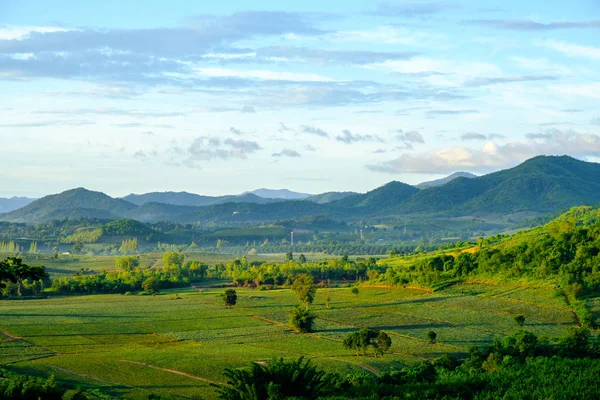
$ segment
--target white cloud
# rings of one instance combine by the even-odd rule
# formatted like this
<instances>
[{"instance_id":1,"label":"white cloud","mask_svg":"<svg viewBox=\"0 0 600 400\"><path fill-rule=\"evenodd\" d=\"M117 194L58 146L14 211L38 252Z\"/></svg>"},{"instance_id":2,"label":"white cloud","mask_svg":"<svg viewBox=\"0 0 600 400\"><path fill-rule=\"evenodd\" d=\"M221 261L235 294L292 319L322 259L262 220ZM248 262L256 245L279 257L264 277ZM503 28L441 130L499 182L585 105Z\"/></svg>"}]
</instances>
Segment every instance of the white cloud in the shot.
<instances>
[{"instance_id":1,"label":"white cloud","mask_svg":"<svg viewBox=\"0 0 600 400\"><path fill-rule=\"evenodd\" d=\"M383 26L378 28L370 30L360 30L338 31L328 36L334 41L347 42L362 42L393 45L402 45L418 47L445 47L445 35L415 31L392 26Z\"/></svg>"},{"instance_id":2,"label":"white cloud","mask_svg":"<svg viewBox=\"0 0 600 400\"><path fill-rule=\"evenodd\" d=\"M363 68L381 70L386 70L393 73L409 75L419 75L423 76L424 80L435 86L459 86L474 78L494 76L499 76L502 72L499 67L489 63L478 62L458 61L420 57L416 57L408 60L392 60L370 64Z\"/></svg>"},{"instance_id":3,"label":"white cloud","mask_svg":"<svg viewBox=\"0 0 600 400\"><path fill-rule=\"evenodd\" d=\"M25 26L0 26L0 40L21 40L27 36L31 33L36 32L43 33L58 32L62 32L70 30L68 29L57 27L47 27Z\"/></svg>"},{"instance_id":4,"label":"white cloud","mask_svg":"<svg viewBox=\"0 0 600 400\"><path fill-rule=\"evenodd\" d=\"M251 69L240 70L221 68L196 68L195 71L199 76L206 77L231 78L256 79L263 80L292 81L317 82L331 82L333 79L317 74L311 73L305 73L287 72L264 70L249 70Z\"/></svg>"},{"instance_id":5,"label":"white cloud","mask_svg":"<svg viewBox=\"0 0 600 400\"><path fill-rule=\"evenodd\" d=\"M594 60L600 60L600 47L587 46L578 44L561 41L551 40L545 40L547 41L538 42L535 44L549 48L564 54L570 57L577 57L588 58Z\"/></svg>"},{"instance_id":6,"label":"white cloud","mask_svg":"<svg viewBox=\"0 0 600 400\"><path fill-rule=\"evenodd\" d=\"M551 62L544 58L534 58L520 57L514 56L509 59L513 61L521 68L527 70L542 72L549 72L557 74L566 75L572 75L573 71L567 67L551 63Z\"/></svg>"},{"instance_id":7,"label":"white cloud","mask_svg":"<svg viewBox=\"0 0 600 400\"><path fill-rule=\"evenodd\" d=\"M585 97L595 99L600 99L600 82L589 82L591 83L573 84L560 84L550 85L549 88L554 91L560 94L564 95L581 97Z\"/></svg>"},{"instance_id":8,"label":"white cloud","mask_svg":"<svg viewBox=\"0 0 600 400\"><path fill-rule=\"evenodd\" d=\"M548 155L560 155L567 154L577 158L600 157L600 136L592 134L582 134L572 130L565 130L551 129L542 134L529 135L528 140L499 145L491 141L487 142L479 150L467 147L453 147L425 153L415 154L406 153L395 159L381 163L367 166L367 168L374 171L392 173L446 173L466 168L475 171L486 172L492 170L511 166L541 154Z\"/></svg>"}]
</instances>

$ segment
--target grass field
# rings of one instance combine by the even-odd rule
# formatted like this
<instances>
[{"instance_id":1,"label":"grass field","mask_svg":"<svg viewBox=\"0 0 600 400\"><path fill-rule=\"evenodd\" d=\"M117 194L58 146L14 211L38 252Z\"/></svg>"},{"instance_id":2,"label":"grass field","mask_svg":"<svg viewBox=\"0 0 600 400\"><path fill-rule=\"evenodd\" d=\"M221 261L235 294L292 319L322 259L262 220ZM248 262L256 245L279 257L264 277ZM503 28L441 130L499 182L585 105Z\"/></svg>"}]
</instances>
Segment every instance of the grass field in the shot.
<instances>
[{"instance_id":1,"label":"grass field","mask_svg":"<svg viewBox=\"0 0 600 400\"><path fill-rule=\"evenodd\" d=\"M352 295L349 288L320 289L313 307L317 315L316 332L309 334L296 334L287 327L288 315L297 302L291 290L258 291L247 289L238 289L238 305L232 309L223 308L217 296L224 289L212 288L178 290L155 296L100 295L0 302L0 365L16 372L46 376L53 373L58 379L74 384L98 387L111 394L133 399L145 399L149 393L168 394L189 398L215 398L210 382L223 382L223 368L244 366L250 361L266 361L273 357L296 358L305 354L327 370L345 373L360 371L377 374L445 354L465 354L471 346L483 346L518 329L513 319L519 313L526 317L525 328L539 335L558 337L577 322L563 297L556 296L552 287L491 286L480 284L462 284L434 293L413 289L396 289L377 287L361 287L359 296ZM341 342L347 333L364 326L385 330L392 337L393 345L384 358L358 357L343 348ZM438 333L438 343L429 344L425 334L432 329ZM325 306L326 296L331 298L329 310Z\"/></svg>"}]
</instances>

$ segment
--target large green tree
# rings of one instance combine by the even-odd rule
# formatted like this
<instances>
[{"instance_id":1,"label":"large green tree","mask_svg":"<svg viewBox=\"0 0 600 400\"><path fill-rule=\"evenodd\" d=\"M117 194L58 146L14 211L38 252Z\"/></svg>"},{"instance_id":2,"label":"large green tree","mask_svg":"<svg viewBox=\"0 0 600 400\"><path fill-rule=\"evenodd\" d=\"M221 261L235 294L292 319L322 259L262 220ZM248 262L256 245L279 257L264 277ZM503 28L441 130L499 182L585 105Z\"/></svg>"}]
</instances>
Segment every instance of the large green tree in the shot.
<instances>
[{"instance_id":1,"label":"large green tree","mask_svg":"<svg viewBox=\"0 0 600 400\"><path fill-rule=\"evenodd\" d=\"M6 283L10 282L18 285L19 295L21 295L21 285L24 280L38 281L49 276L48 275L43 266L33 267L23 263L22 258L10 257L0 262L0 288L6 287Z\"/></svg>"},{"instance_id":2,"label":"large green tree","mask_svg":"<svg viewBox=\"0 0 600 400\"><path fill-rule=\"evenodd\" d=\"M294 280L292 285L292 289L296 294L301 304L307 309L313 302L316 294L316 287L314 284L314 280L312 276L308 274L299 274Z\"/></svg>"}]
</instances>

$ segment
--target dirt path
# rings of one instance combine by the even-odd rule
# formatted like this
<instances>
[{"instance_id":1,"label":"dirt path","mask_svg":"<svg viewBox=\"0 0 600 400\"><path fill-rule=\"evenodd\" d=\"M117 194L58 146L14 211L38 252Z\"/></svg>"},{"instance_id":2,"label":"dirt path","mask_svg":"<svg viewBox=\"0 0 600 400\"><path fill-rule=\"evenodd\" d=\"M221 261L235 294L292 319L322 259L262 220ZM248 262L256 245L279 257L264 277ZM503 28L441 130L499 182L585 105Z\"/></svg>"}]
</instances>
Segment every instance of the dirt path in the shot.
<instances>
[{"instance_id":1,"label":"dirt path","mask_svg":"<svg viewBox=\"0 0 600 400\"><path fill-rule=\"evenodd\" d=\"M56 356L61 354L46 347L38 345L32 342L26 340L21 337L16 336L9 333L5 331L0 331L0 334L4 335L13 340L16 340L31 346L39 348L52 354L50 355L52 356Z\"/></svg>"},{"instance_id":2,"label":"dirt path","mask_svg":"<svg viewBox=\"0 0 600 400\"><path fill-rule=\"evenodd\" d=\"M171 373L186 377L188 378L205 382L220 385L224 385L225 383L212 380L206 378L200 377L193 375L180 371L160 367L149 364L142 362L133 361L129 360L119 360L117 361L134 364L142 366L153 369Z\"/></svg>"}]
</instances>

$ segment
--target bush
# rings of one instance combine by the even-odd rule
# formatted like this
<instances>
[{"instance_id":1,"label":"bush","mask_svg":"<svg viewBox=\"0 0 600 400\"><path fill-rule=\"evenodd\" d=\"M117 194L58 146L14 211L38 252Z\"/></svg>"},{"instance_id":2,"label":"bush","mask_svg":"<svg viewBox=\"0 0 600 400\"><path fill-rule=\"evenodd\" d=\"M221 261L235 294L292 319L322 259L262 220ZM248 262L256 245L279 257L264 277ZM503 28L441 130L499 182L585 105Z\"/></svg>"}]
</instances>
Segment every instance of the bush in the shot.
<instances>
[{"instance_id":1,"label":"bush","mask_svg":"<svg viewBox=\"0 0 600 400\"><path fill-rule=\"evenodd\" d=\"M302 333L307 333L312 331L313 327L314 321L316 317L309 309L302 306L297 306L292 312L290 319L290 324L297 332Z\"/></svg>"},{"instance_id":2,"label":"bush","mask_svg":"<svg viewBox=\"0 0 600 400\"><path fill-rule=\"evenodd\" d=\"M215 385L219 398L229 400L270 399L298 398L307 399L315 399L324 393L329 380L326 374L319 370L308 361L304 362L302 357L295 361L288 362L281 359L275 359L264 366L253 362L249 369L226 369L224 375L227 379L227 386Z\"/></svg>"}]
</instances>

